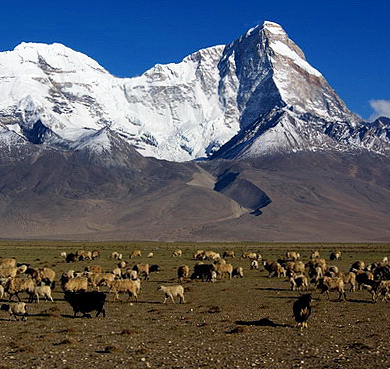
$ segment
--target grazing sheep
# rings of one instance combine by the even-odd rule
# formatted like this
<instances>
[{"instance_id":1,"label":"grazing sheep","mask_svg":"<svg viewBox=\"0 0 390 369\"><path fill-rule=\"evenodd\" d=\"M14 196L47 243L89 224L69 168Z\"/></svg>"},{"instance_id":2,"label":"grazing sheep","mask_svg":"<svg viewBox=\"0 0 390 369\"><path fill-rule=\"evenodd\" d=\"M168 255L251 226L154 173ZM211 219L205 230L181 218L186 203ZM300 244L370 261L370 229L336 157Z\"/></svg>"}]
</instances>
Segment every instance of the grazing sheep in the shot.
<instances>
[{"instance_id":1,"label":"grazing sheep","mask_svg":"<svg viewBox=\"0 0 390 369\"><path fill-rule=\"evenodd\" d=\"M184 266L180 266L177 271L178 277L179 282L182 283L184 279L188 278L190 273L190 269L189 269L188 265L182 265Z\"/></svg>"},{"instance_id":2,"label":"grazing sheep","mask_svg":"<svg viewBox=\"0 0 390 369\"><path fill-rule=\"evenodd\" d=\"M258 270L259 268L259 264L257 260L252 260L250 266L251 271L253 269L254 269Z\"/></svg>"},{"instance_id":3,"label":"grazing sheep","mask_svg":"<svg viewBox=\"0 0 390 369\"><path fill-rule=\"evenodd\" d=\"M337 266L328 266L325 272L326 277L327 276L333 277L336 276L339 272L339 270Z\"/></svg>"},{"instance_id":4,"label":"grazing sheep","mask_svg":"<svg viewBox=\"0 0 390 369\"><path fill-rule=\"evenodd\" d=\"M214 265L212 264L198 264L194 266L194 271L191 276L191 279L200 279L203 281L211 281L212 275L211 275L214 270Z\"/></svg>"},{"instance_id":5,"label":"grazing sheep","mask_svg":"<svg viewBox=\"0 0 390 369\"><path fill-rule=\"evenodd\" d=\"M365 265L364 261L357 261L355 262L351 265L350 270L351 272L355 272L364 270L365 266Z\"/></svg>"},{"instance_id":6,"label":"grazing sheep","mask_svg":"<svg viewBox=\"0 0 390 369\"><path fill-rule=\"evenodd\" d=\"M91 259L94 260L100 258L101 255L99 250L93 250L91 253Z\"/></svg>"},{"instance_id":7,"label":"grazing sheep","mask_svg":"<svg viewBox=\"0 0 390 369\"><path fill-rule=\"evenodd\" d=\"M132 270L128 269L123 273L122 272L122 276L124 279L137 280L138 278L138 272L136 270Z\"/></svg>"},{"instance_id":8,"label":"grazing sheep","mask_svg":"<svg viewBox=\"0 0 390 369\"><path fill-rule=\"evenodd\" d=\"M133 250L129 257L130 257L130 259L137 257L141 257L142 255L141 250Z\"/></svg>"},{"instance_id":9,"label":"grazing sheep","mask_svg":"<svg viewBox=\"0 0 390 369\"><path fill-rule=\"evenodd\" d=\"M103 286L108 286L109 282L114 280L115 278L114 274L110 273L92 273L88 276L88 280L92 286L92 290L96 290L99 291L100 287Z\"/></svg>"},{"instance_id":10,"label":"grazing sheep","mask_svg":"<svg viewBox=\"0 0 390 369\"><path fill-rule=\"evenodd\" d=\"M381 262L384 264L387 264L388 262L388 257L386 256L384 257L383 257Z\"/></svg>"},{"instance_id":11,"label":"grazing sheep","mask_svg":"<svg viewBox=\"0 0 390 369\"><path fill-rule=\"evenodd\" d=\"M214 266L214 269L219 277L222 279L224 276L226 274L230 280L232 278L233 266L230 264L226 264L218 265L218 264Z\"/></svg>"},{"instance_id":12,"label":"grazing sheep","mask_svg":"<svg viewBox=\"0 0 390 369\"><path fill-rule=\"evenodd\" d=\"M49 300L53 303L53 299L51 293L51 287L46 285L42 285L40 286L36 286L34 292L34 296L39 304L39 298L45 298L47 302L47 300Z\"/></svg>"},{"instance_id":13,"label":"grazing sheep","mask_svg":"<svg viewBox=\"0 0 390 369\"><path fill-rule=\"evenodd\" d=\"M321 290L321 294L322 293L326 292L329 300L329 291L335 290L339 292L339 300L345 299L346 301L346 295L344 289L344 282L342 277L330 277L324 276L323 278L319 280L319 285L318 283L317 288Z\"/></svg>"},{"instance_id":14,"label":"grazing sheep","mask_svg":"<svg viewBox=\"0 0 390 369\"><path fill-rule=\"evenodd\" d=\"M171 299L174 304L175 302L174 298L178 296L179 296L180 300L180 303L185 303L184 296L184 288L180 285L177 285L173 286L167 286L169 287L163 286L159 286L156 291L161 291L165 294L165 298L163 302L164 304L167 303L168 298L172 298Z\"/></svg>"},{"instance_id":15,"label":"grazing sheep","mask_svg":"<svg viewBox=\"0 0 390 369\"><path fill-rule=\"evenodd\" d=\"M311 259L313 259L320 258L320 254L319 251L315 251L311 253L310 258Z\"/></svg>"},{"instance_id":16,"label":"grazing sheep","mask_svg":"<svg viewBox=\"0 0 390 369\"><path fill-rule=\"evenodd\" d=\"M350 290L348 291L353 292L357 290L356 274L352 272L347 272L349 273L345 273L344 278L344 284L349 284L350 286Z\"/></svg>"},{"instance_id":17,"label":"grazing sheep","mask_svg":"<svg viewBox=\"0 0 390 369\"><path fill-rule=\"evenodd\" d=\"M91 265L84 268L86 269L83 269L87 272L94 273L102 273L102 267L98 265Z\"/></svg>"},{"instance_id":18,"label":"grazing sheep","mask_svg":"<svg viewBox=\"0 0 390 369\"><path fill-rule=\"evenodd\" d=\"M342 256L342 255L341 251L338 250L336 251L331 252L330 256L330 260L341 260Z\"/></svg>"},{"instance_id":19,"label":"grazing sheep","mask_svg":"<svg viewBox=\"0 0 390 369\"><path fill-rule=\"evenodd\" d=\"M118 268L125 269L127 267L127 263L126 262L122 260L123 261L120 261L117 265Z\"/></svg>"},{"instance_id":20,"label":"grazing sheep","mask_svg":"<svg viewBox=\"0 0 390 369\"><path fill-rule=\"evenodd\" d=\"M182 250L180 249L176 249L178 250L174 250L172 254L173 257L181 257L182 255Z\"/></svg>"},{"instance_id":21,"label":"grazing sheep","mask_svg":"<svg viewBox=\"0 0 390 369\"><path fill-rule=\"evenodd\" d=\"M67 255L67 253L65 252L61 252L60 255L61 258L66 259Z\"/></svg>"},{"instance_id":22,"label":"grazing sheep","mask_svg":"<svg viewBox=\"0 0 390 369\"><path fill-rule=\"evenodd\" d=\"M147 256L149 258L153 258L154 257L154 253L153 252L149 252Z\"/></svg>"},{"instance_id":23,"label":"grazing sheep","mask_svg":"<svg viewBox=\"0 0 390 369\"><path fill-rule=\"evenodd\" d=\"M221 259L220 254L213 251L205 251L203 255L203 260L216 260Z\"/></svg>"},{"instance_id":24,"label":"grazing sheep","mask_svg":"<svg viewBox=\"0 0 390 369\"><path fill-rule=\"evenodd\" d=\"M293 251L287 251L285 255L286 259L288 260L297 261L295 260L300 259L300 253Z\"/></svg>"},{"instance_id":25,"label":"grazing sheep","mask_svg":"<svg viewBox=\"0 0 390 369\"><path fill-rule=\"evenodd\" d=\"M134 268L132 269L137 271L139 276L143 275L145 280L149 280L149 275L150 271L149 268L149 264L144 264L140 263L132 267Z\"/></svg>"},{"instance_id":26,"label":"grazing sheep","mask_svg":"<svg viewBox=\"0 0 390 369\"><path fill-rule=\"evenodd\" d=\"M223 253L223 257L224 259L229 258L227 257L234 258L235 256L235 254L233 250L228 250Z\"/></svg>"},{"instance_id":27,"label":"grazing sheep","mask_svg":"<svg viewBox=\"0 0 390 369\"><path fill-rule=\"evenodd\" d=\"M128 293L128 301L132 295L133 296L135 297L136 302L138 302L138 293L140 292L141 286L141 282L138 278L138 280L114 280L109 282L108 284L109 288L109 292L115 294L114 299L114 301L119 301L119 293Z\"/></svg>"},{"instance_id":28,"label":"grazing sheep","mask_svg":"<svg viewBox=\"0 0 390 369\"><path fill-rule=\"evenodd\" d=\"M155 264L151 265L150 265L149 269L149 273L158 273L162 270L159 265Z\"/></svg>"},{"instance_id":29,"label":"grazing sheep","mask_svg":"<svg viewBox=\"0 0 390 369\"><path fill-rule=\"evenodd\" d=\"M18 273L18 268L14 266L6 266L1 268L0 269L0 278L15 278Z\"/></svg>"},{"instance_id":30,"label":"grazing sheep","mask_svg":"<svg viewBox=\"0 0 390 369\"><path fill-rule=\"evenodd\" d=\"M269 277L275 276L279 277L284 276L285 278L286 274L286 270L277 262L272 262L264 261L263 264L264 268L269 272Z\"/></svg>"},{"instance_id":31,"label":"grazing sheep","mask_svg":"<svg viewBox=\"0 0 390 369\"><path fill-rule=\"evenodd\" d=\"M5 311L9 311L11 318L14 316L15 320L20 320L16 317L22 316L21 320L23 321L27 320L27 307L26 303L22 302L16 302L18 303L10 304L2 304L0 309Z\"/></svg>"},{"instance_id":32,"label":"grazing sheep","mask_svg":"<svg viewBox=\"0 0 390 369\"><path fill-rule=\"evenodd\" d=\"M49 268L39 268L38 270L38 274L37 281L50 281L48 282L52 285L54 285L55 275L56 275L55 271Z\"/></svg>"},{"instance_id":33,"label":"grazing sheep","mask_svg":"<svg viewBox=\"0 0 390 369\"><path fill-rule=\"evenodd\" d=\"M232 277L238 277L243 278L244 276L243 269L242 267L238 267L234 269L233 268Z\"/></svg>"},{"instance_id":34,"label":"grazing sheep","mask_svg":"<svg viewBox=\"0 0 390 369\"><path fill-rule=\"evenodd\" d=\"M202 250L198 250L193 254L193 258L197 260L204 260L204 251Z\"/></svg>"},{"instance_id":35,"label":"grazing sheep","mask_svg":"<svg viewBox=\"0 0 390 369\"><path fill-rule=\"evenodd\" d=\"M114 253L113 251L110 257L117 260L121 260L123 257L123 255L115 251Z\"/></svg>"},{"instance_id":36,"label":"grazing sheep","mask_svg":"<svg viewBox=\"0 0 390 369\"><path fill-rule=\"evenodd\" d=\"M16 263L16 259L12 258L5 258L0 260L0 268L11 267L16 267L17 261Z\"/></svg>"},{"instance_id":37,"label":"grazing sheep","mask_svg":"<svg viewBox=\"0 0 390 369\"><path fill-rule=\"evenodd\" d=\"M261 257L259 258L257 253L255 252L245 252L242 254L242 258L244 259L257 260L261 259Z\"/></svg>"},{"instance_id":38,"label":"grazing sheep","mask_svg":"<svg viewBox=\"0 0 390 369\"><path fill-rule=\"evenodd\" d=\"M89 292L72 292L66 291L64 297L64 298L71 306L74 312L74 317L76 317L77 313L80 312L85 316L90 317L89 312L97 310L96 318L101 312L105 318L105 311L104 306L106 298L106 294L99 292L95 291Z\"/></svg>"},{"instance_id":39,"label":"grazing sheep","mask_svg":"<svg viewBox=\"0 0 390 369\"><path fill-rule=\"evenodd\" d=\"M68 256L67 254L65 259L67 263L74 262L78 261L77 260L77 255L74 253L69 253Z\"/></svg>"},{"instance_id":40,"label":"grazing sheep","mask_svg":"<svg viewBox=\"0 0 390 369\"><path fill-rule=\"evenodd\" d=\"M122 274L122 270L120 268L116 268L112 270L112 274L116 277L114 278L121 278Z\"/></svg>"}]
</instances>

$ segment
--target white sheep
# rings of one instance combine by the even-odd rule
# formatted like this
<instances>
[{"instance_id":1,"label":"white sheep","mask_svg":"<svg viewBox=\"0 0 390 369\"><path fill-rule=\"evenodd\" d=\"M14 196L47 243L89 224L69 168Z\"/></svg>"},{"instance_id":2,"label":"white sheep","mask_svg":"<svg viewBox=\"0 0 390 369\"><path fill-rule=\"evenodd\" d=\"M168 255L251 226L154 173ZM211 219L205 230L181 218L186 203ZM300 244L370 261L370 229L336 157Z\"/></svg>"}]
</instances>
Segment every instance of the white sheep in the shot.
<instances>
[{"instance_id":1,"label":"white sheep","mask_svg":"<svg viewBox=\"0 0 390 369\"><path fill-rule=\"evenodd\" d=\"M60 255L61 258L66 259L67 253L65 252L61 252Z\"/></svg>"},{"instance_id":2,"label":"white sheep","mask_svg":"<svg viewBox=\"0 0 390 369\"><path fill-rule=\"evenodd\" d=\"M39 285L41 286L36 286L34 291L34 295L37 300L38 304L39 302L39 297L44 298L47 300L45 301L49 300L52 302L54 302L51 294L51 287L47 285Z\"/></svg>"},{"instance_id":3,"label":"white sheep","mask_svg":"<svg viewBox=\"0 0 390 369\"><path fill-rule=\"evenodd\" d=\"M171 299L174 304L175 302L174 298L178 296L179 296L180 300L180 303L185 303L184 296L184 288L180 285L175 285L173 286L159 286L157 290L157 291L161 291L165 294L165 298L163 302L164 304L167 302L168 298L172 298Z\"/></svg>"}]
</instances>

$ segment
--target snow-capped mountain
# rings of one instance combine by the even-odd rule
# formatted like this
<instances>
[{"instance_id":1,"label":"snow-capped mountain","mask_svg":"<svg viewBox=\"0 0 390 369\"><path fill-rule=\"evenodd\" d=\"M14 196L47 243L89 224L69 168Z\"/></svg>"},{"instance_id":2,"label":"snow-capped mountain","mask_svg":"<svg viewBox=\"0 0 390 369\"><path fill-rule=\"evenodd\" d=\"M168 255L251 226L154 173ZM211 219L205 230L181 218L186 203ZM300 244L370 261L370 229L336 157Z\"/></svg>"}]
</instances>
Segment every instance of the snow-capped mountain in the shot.
<instances>
[{"instance_id":1,"label":"snow-capped mountain","mask_svg":"<svg viewBox=\"0 0 390 369\"><path fill-rule=\"evenodd\" d=\"M133 78L116 78L93 60L60 44L53 45L22 43L12 51L0 53L0 139L3 146L30 144L53 148L102 151L111 149L107 132L112 132L125 143L132 144L141 155L176 161L184 161L205 157L243 158L275 152L327 149L348 150L352 148L365 148L386 154L389 149L389 122L385 119L376 124L363 122L348 109L319 72L307 62L303 53L279 25L271 22L263 22L229 45L206 48L187 57L177 64L157 65L140 76Z\"/></svg>"}]
</instances>

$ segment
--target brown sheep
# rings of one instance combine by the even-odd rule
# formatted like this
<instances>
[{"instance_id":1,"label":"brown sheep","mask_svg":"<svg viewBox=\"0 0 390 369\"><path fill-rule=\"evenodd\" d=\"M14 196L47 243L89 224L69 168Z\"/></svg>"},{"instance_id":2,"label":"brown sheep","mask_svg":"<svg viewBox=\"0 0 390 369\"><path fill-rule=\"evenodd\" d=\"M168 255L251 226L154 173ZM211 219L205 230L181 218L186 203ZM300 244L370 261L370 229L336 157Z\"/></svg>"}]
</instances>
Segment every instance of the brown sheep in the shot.
<instances>
[{"instance_id":1,"label":"brown sheep","mask_svg":"<svg viewBox=\"0 0 390 369\"><path fill-rule=\"evenodd\" d=\"M138 292L139 294L141 288L141 284L140 280L114 280L108 283L110 293L114 293L114 301L119 301L119 293L128 293L128 301L132 295L134 297L137 303L138 301Z\"/></svg>"},{"instance_id":2,"label":"brown sheep","mask_svg":"<svg viewBox=\"0 0 390 369\"><path fill-rule=\"evenodd\" d=\"M286 276L286 272L284 268L277 262L272 262L264 261L263 264L264 268L269 272L269 277L275 276L279 277L284 276Z\"/></svg>"},{"instance_id":3,"label":"brown sheep","mask_svg":"<svg viewBox=\"0 0 390 369\"><path fill-rule=\"evenodd\" d=\"M341 260L342 255L341 251L337 250L338 251L331 252L330 256L330 260Z\"/></svg>"},{"instance_id":4,"label":"brown sheep","mask_svg":"<svg viewBox=\"0 0 390 369\"><path fill-rule=\"evenodd\" d=\"M219 277L222 279L225 274L227 275L229 279L231 279L233 270L233 266L230 264L218 264L214 266L214 269Z\"/></svg>"},{"instance_id":5,"label":"brown sheep","mask_svg":"<svg viewBox=\"0 0 390 369\"><path fill-rule=\"evenodd\" d=\"M287 260L291 260L296 261L294 260L300 259L300 253L293 251L287 251L285 255L285 256Z\"/></svg>"},{"instance_id":6,"label":"brown sheep","mask_svg":"<svg viewBox=\"0 0 390 369\"><path fill-rule=\"evenodd\" d=\"M147 280L149 280L149 264L144 264L140 263L132 267L134 268L132 269L137 271L139 276L144 275L144 279Z\"/></svg>"},{"instance_id":7,"label":"brown sheep","mask_svg":"<svg viewBox=\"0 0 390 369\"><path fill-rule=\"evenodd\" d=\"M230 257L230 258L234 258L235 256L235 254L233 250L228 250L223 253L223 257L224 259Z\"/></svg>"},{"instance_id":8,"label":"brown sheep","mask_svg":"<svg viewBox=\"0 0 390 369\"><path fill-rule=\"evenodd\" d=\"M182 255L182 250L180 249L176 249L178 250L174 250L172 254L173 257L181 257Z\"/></svg>"},{"instance_id":9,"label":"brown sheep","mask_svg":"<svg viewBox=\"0 0 390 369\"><path fill-rule=\"evenodd\" d=\"M344 282L342 277L328 277L326 276L319 280L317 287L317 288L321 290L321 294L322 293L326 292L329 300L329 291L330 291L334 290L339 292L339 300L345 299L346 301L346 296L344 288Z\"/></svg>"},{"instance_id":10,"label":"brown sheep","mask_svg":"<svg viewBox=\"0 0 390 369\"><path fill-rule=\"evenodd\" d=\"M12 258L5 258L0 260L0 268L9 267L16 267L16 259Z\"/></svg>"},{"instance_id":11,"label":"brown sheep","mask_svg":"<svg viewBox=\"0 0 390 369\"><path fill-rule=\"evenodd\" d=\"M289 280L291 284L291 290L296 291L294 290L301 291L299 290L303 291L305 288L307 292L308 290L308 282L307 277L302 274L297 275L293 274L289 279Z\"/></svg>"},{"instance_id":12,"label":"brown sheep","mask_svg":"<svg viewBox=\"0 0 390 369\"><path fill-rule=\"evenodd\" d=\"M137 257L141 257L142 255L142 254L141 250L133 250L129 257L130 257L130 259Z\"/></svg>"},{"instance_id":13,"label":"brown sheep","mask_svg":"<svg viewBox=\"0 0 390 369\"><path fill-rule=\"evenodd\" d=\"M182 265L184 266L180 266L177 271L178 277L179 282L182 283L184 279L188 278L190 274L190 270L188 266L189 265Z\"/></svg>"}]
</instances>

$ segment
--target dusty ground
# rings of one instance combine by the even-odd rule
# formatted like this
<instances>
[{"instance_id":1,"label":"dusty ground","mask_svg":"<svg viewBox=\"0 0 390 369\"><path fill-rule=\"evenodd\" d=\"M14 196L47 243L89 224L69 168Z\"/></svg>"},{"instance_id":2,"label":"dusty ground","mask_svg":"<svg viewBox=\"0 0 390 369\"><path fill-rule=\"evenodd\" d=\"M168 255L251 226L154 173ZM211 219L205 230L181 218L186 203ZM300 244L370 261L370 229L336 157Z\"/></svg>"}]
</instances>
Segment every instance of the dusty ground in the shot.
<instances>
[{"instance_id":1,"label":"dusty ground","mask_svg":"<svg viewBox=\"0 0 390 369\"><path fill-rule=\"evenodd\" d=\"M390 245L274 245L238 244L220 245L138 244L144 255L151 251L155 252L153 260L142 257L140 261L159 264L164 271L151 275L150 281L143 281L139 304L132 301L112 302L113 297L108 295L107 318L74 318L70 306L64 301L60 286L56 287L54 294L55 303L42 302L29 305L30 315L26 322L10 321L7 312L0 311L0 368L244 368L390 368L389 350L390 316L389 311L390 305L384 302L372 303L370 294L366 291L347 293L348 301L338 302L336 292L329 299L313 290L313 311L308 328L302 331L296 328L292 315L292 304L300 293L290 290L290 284L284 279L268 278L265 271L249 270L249 261L237 257L230 260L234 266L244 266L244 279L220 280L215 283L185 282L186 304L162 304L163 295L155 289L161 284L176 283L176 270L179 265L187 264L192 268L195 263L191 254L199 248L222 252L230 247L240 256L243 250L260 251L264 258L271 260L282 257L287 249L300 250L304 260L308 259L310 250L319 249L328 262L346 271L352 262L360 259L370 262L390 254ZM13 256L36 267L45 266L52 267L58 274L67 269L81 270L88 264L98 264L110 271L117 263L108 257L114 250L122 252L131 265L137 261L127 259L135 244L92 244L4 243L0 244L0 257ZM91 249L99 248L102 252L102 258L95 262L64 263L59 257L60 251L75 251L80 248ZM343 261L329 262L329 252L337 248L343 250ZM172 258L171 253L177 247L183 248L182 258Z\"/></svg>"}]
</instances>

